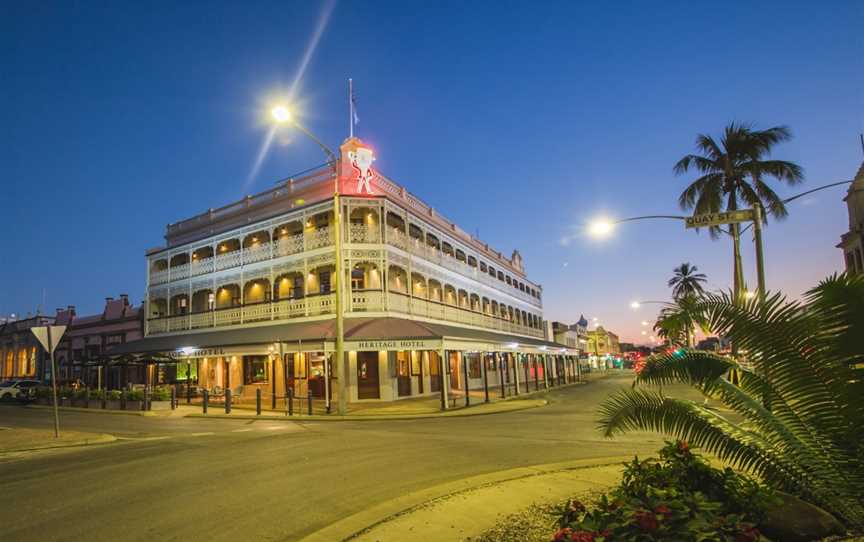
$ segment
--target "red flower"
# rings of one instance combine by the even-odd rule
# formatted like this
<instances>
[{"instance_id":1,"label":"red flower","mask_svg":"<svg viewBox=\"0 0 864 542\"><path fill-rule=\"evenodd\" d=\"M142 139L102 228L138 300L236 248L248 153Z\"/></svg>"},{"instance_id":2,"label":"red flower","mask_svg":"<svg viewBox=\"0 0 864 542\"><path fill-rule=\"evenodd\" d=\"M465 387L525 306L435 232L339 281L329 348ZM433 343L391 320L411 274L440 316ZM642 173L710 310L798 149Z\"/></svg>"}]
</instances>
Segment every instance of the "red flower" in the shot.
<instances>
[{"instance_id":1,"label":"red flower","mask_svg":"<svg viewBox=\"0 0 864 542\"><path fill-rule=\"evenodd\" d=\"M657 529L659 525L656 517L654 513L647 511L639 511L633 514L635 519L636 519L639 526L642 530L648 531L652 531Z\"/></svg>"},{"instance_id":2,"label":"red flower","mask_svg":"<svg viewBox=\"0 0 864 542\"><path fill-rule=\"evenodd\" d=\"M594 533L587 531L577 531L571 534L571 542L595 542L595 537Z\"/></svg>"},{"instance_id":3,"label":"red flower","mask_svg":"<svg viewBox=\"0 0 864 542\"><path fill-rule=\"evenodd\" d=\"M656 513L664 515L671 515L672 511L671 510L668 506L664 504L661 504L654 508L655 513Z\"/></svg>"},{"instance_id":4,"label":"red flower","mask_svg":"<svg viewBox=\"0 0 864 542\"><path fill-rule=\"evenodd\" d=\"M687 442L682 440L678 442L678 447L679 451L684 452L685 452L689 451L689 447L687 443Z\"/></svg>"},{"instance_id":5,"label":"red flower","mask_svg":"<svg viewBox=\"0 0 864 542\"><path fill-rule=\"evenodd\" d=\"M557 530L554 534L552 538L553 542L565 542L569 541L572 533L572 529L568 527L569 528L562 528Z\"/></svg>"}]
</instances>

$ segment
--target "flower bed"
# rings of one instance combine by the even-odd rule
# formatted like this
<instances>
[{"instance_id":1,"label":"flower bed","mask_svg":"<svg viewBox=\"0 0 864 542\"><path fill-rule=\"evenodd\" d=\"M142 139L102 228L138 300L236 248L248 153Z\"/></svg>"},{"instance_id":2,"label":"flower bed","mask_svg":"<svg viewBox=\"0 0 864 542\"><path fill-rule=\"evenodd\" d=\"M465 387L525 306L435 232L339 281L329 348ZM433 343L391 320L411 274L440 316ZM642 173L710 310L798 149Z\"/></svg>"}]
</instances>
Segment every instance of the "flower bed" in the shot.
<instances>
[{"instance_id":1,"label":"flower bed","mask_svg":"<svg viewBox=\"0 0 864 542\"><path fill-rule=\"evenodd\" d=\"M660 451L660 458L641 461L637 458L626 466L620 485L588 506L577 500L568 501L558 512L558 530L551 536L554 542L581 542L642 541L651 540L749 542L767 540L757 527L776 498L773 493L753 480L740 475L728 468L722 470L713 468L692 452L684 442L670 443Z\"/></svg>"}]
</instances>

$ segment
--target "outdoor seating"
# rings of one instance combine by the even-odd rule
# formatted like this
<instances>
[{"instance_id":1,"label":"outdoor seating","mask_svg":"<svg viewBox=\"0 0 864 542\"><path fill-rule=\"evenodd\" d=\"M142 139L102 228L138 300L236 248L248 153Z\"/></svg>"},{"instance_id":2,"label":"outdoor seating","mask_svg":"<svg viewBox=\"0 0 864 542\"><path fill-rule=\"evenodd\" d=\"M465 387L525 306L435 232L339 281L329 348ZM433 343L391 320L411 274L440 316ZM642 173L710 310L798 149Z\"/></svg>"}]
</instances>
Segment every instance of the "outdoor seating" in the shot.
<instances>
[{"instance_id":1,"label":"outdoor seating","mask_svg":"<svg viewBox=\"0 0 864 542\"><path fill-rule=\"evenodd\" d=\"M238 386L233 390L232 391L232 402L240 403L243 394L244 388L244 386L240 385L242 386Z\"/></svg>"}]
</instances>

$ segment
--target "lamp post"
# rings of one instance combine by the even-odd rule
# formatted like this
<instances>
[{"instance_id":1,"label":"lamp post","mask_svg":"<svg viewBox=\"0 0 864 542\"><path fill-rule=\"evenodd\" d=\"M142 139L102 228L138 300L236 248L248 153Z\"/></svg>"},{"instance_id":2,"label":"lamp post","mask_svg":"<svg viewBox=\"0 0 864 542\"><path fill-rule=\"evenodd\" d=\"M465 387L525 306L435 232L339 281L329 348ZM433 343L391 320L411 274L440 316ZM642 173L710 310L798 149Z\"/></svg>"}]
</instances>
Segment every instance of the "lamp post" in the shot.
<instances>
[{"instance_id":1,"label":"lamp post","mask_svg":"<svg viewBox=\"0 0 864 542\"><path fill-rule=\"evenodd\" d=\"M338 415L345 415L347 408L346 385L348 376L344 356L343 284L342 235L339 189L339 178L337 164L337 158L334 152L319 139L295 119L290 110L285 105L278 105L271 110L272 117L279 123L289 123L315 142L324 152L328 160L328 165L332 167L334 178L334 193L333 202L335 238L335 276L334 280L336 321L336 364L338 397L337 410Z\"/></svg>"}]
</instances>

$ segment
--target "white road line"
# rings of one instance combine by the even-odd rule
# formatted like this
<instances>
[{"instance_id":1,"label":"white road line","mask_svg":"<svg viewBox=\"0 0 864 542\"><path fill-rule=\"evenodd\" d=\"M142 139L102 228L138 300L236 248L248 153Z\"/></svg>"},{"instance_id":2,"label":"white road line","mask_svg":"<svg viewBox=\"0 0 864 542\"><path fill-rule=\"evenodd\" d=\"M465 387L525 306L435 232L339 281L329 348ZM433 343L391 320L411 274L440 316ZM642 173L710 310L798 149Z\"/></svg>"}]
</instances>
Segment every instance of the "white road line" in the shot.
<instances>
[{"instance_id":1,"label":"white road line","mask_svg":"<svg viewBox=\"0 0 864 542\"><path fill-rule=\"evenodd\" d=\"M197 433L190 433L189 436L193 437L206 436L215 435L215 433L213 432L201 432Z\"/></svg>"},{"instance_id":2,"label":"white road line","mask_svg":"<svg viewBox=\"0 0 864 542\"><path fill-rule=\"evenodd\" d=\"M253 431L253 429L249 428L240 428L242 429L237 429L231 431L235 433L248 432Z\"/></svg>"}]
</instances>

